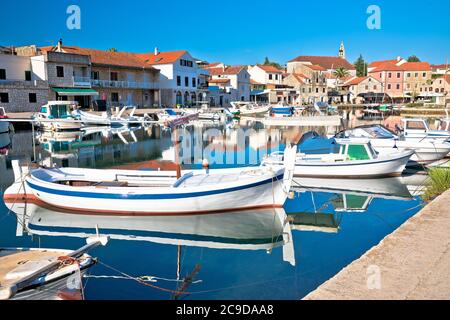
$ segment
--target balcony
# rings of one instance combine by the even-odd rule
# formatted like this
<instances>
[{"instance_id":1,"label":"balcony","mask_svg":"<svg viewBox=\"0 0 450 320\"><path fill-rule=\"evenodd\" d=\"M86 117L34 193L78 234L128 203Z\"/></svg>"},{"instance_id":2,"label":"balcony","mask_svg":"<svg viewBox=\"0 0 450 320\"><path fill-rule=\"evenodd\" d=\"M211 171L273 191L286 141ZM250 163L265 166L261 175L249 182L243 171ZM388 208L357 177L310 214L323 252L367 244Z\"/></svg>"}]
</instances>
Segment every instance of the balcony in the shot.
<instances>
[{"instance_id":1,"label":"balcony","mask_svg":"<svg viewBox=\"0 0 450 320\"><path fill-rule=\"evenodd\" d=\"M92 79L88 77L74 77L73 80L74 87L93 87L102 88L135 89L158 89L157 82L149 82L127 81L120 81L104 80Z\"/></svg>"}]
</instances>

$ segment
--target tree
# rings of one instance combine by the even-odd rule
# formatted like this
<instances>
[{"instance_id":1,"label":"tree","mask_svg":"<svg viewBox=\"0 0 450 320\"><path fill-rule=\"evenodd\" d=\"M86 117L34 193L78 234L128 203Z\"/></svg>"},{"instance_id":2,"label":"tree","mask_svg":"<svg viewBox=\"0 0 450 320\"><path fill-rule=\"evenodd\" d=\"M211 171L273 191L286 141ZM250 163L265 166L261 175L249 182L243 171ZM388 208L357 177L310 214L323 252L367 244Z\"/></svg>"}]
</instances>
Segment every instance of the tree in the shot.
<instances>
[{"instance_id":1,"label":"tree","mask_svg":"<svg viewBox=\"0 0 450 320\"><path fill-rule=\"evenodd\" d=\"M278 69L282 69L281 65L275 62L271 61L270 61L268 57L266 57L264 62L263 65L270 66L272 66Z\"/></svg>"},{"instance_id":2,"label":"tree","mask_svg":"<svg viewBox=\"0 0 450 320\"><path fill-rule=\"evenodd\" d=\"M356 69L356 74L358 77L362 77L367 76L367 69L368 65L367 64L363 58L361 54L358 59L355 61L354 65Z\"/></svg>"},{"instance_id":3,"label":"tree","mask_svg":"<svg viewBox=\"0 0 450 320\"><path fill-rule=\"evenodd\" d=\"M334 72L334 76L339 79L349 76L349 74L350 74L348 70L342 67L337 68Z\"/></svg>"},{"instance_id":4,"label":"tree","mask_svg":"<svg viewBox=\"0 0 450 320\"><path fill-rule=\"evenodd\" d=\"M111 48L106 51L110 52L117 52L119 51L115 48Z\"/></svg>"},{"instance_id":5,"label":"tree","mask_svg":"<svg viewBox=\"0 0 450 320\"><path fill-rule=\"evenodd\" d=\"M421 61L416 55L412 55L406 60L409 62L419 62Z\"/></svg>"}]
</instances>

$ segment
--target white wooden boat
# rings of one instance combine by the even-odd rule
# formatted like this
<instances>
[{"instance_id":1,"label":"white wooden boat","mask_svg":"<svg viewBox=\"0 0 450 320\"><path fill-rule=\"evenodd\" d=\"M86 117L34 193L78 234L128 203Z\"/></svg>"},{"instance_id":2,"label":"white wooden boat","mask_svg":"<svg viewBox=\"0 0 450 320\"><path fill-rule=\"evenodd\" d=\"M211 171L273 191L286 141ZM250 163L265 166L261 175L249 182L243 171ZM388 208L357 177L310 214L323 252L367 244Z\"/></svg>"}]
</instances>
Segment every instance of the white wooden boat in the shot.
<instances>
[{"instance_id":1,"label":"white wooden boat","mask_svg":"<svg viewBox=\"0 0 450 320\"><path fill-rule=\"evenodd\" d=\"M409 150L401 151L395 151L391 153L382 155L377 154L368 140L355 142L350 139L335 139L335 150L330 150L332 153L320 154L312 154L298 153L296 158L294 172L294 176L322 177L332 177L339 178L346 177L359 178L374 177L395 176L401 174L414 151ZM262 165L275 165L283 161L284 156L283 152L275 152L263 161Z\"/></svg>"},{"instance_id":2,"label":"white wooden boat","mask_svg":"<svg viewBox=\"0 0 450 320\"><path fill-rule=\"evenodd\" d=\"M36 198L53 206L74 210L99 212L117 214L154 215L163 214L194 214L212 212L221 212L233 210L282 207L286 199L292 179L295 148L287 148L286 161L279 166L257 167L208 170L193 170L184 172L180 179L176 179L176 172L158 172L134 170L102 170L78 168L40 168L31 170L25 180L27 187Z\"/></svg>"},{"instance_id":3,"label":"white wooden boat","mask_svg":"<svg viewBox=\"0 0 450 320\"><path fill-rule=\"evenodd\" d=\"M45 130L55 131L70 130L79 131L81 128L81 122L75 119L71 114L72 110L76 107L76 102L64 101L49 101L47 104L41 107L40 111L35 118L35 119L40 127Z\"/></svg>"},{"instance_id":4,"label":"white wooden boat","mask_svg":"<svg viewBox=\"0 0 450 320\"><path fill-rule=\"evenodd\" d=\"M10 130L10 122L7 121L8 117L4 108L2 107L0 107L0 134L3 133L8 133Z\"/></svg>"},{"instance_id":5,"label":"white wooden boat","mask_svg":"<svg viewBox=\"0 0 450 320\"><path fill-rule=\"evenodd\" d=\"M23 299L38 298L40 289L45 291L45 288L62 279L67 279L78 271L81 277L81 272L94 264L94 260L86 253L90 250L101 244L106 245L108 237L87 238L87 244L75 251L54 249L16 248L0 248L0 300L11 299Z\"/></svg>"},{"instance_id":6,"label":"white wooden boat","mask_svg":"<svg viewBox=\"0 0 450 320\"><path fill-rule=\"evenodd\" d=\"M258 105L254 103L250 102L234 101L236 102L230 102L231 106L232 104L232 109L229 109L232 114L243 116L254 116L265 115L270 111L271 107L271 105Z\"/></svg>"},{"instance_id":7,"label":"white wooden boat","mask_svg":"<svg viewBox=\"0 0 450 320\"><path fill-rule=\"evenodd\" d=\"M198 110L194 109L183 109L183 112L186 114L198 114L198 120L218 121L222 118L221 117L219 113L215 112L210 112L206 111L203 109Z\"/></svg>"},{"instance_id":8,"label":"white wooden boat","mask_svg":"<svg viewBox=\"0 0 450 320\"><path fill-rule=\"evenodd\" d=\"M404 151L405 150L412 150L415 152L410 159L410 164L418 164L416 163L426 164L434 162L444 158L450 151L450 143L444 143L438 140L432 139L425 139L421 141L414 139L406 139L393 133L386 128L380 125L367 125L363 126L360 126L353 129L342 131L334 136L337 138L346 138L356 141L360 138L365 139L369 139L375 150L381 154L392 152L394 150Z\"/></svg>"}]
</instances>

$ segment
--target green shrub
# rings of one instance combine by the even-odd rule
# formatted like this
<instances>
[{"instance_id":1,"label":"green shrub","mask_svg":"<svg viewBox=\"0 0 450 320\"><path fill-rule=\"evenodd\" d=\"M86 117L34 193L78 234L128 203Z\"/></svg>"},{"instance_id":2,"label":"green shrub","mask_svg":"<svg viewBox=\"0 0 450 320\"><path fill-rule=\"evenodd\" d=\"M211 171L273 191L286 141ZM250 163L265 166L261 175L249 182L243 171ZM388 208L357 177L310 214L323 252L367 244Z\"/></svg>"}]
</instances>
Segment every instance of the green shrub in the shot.
<instances>
[{"instance_id":1,"label":"green shrub","mask_svg":"<svg viewBox=\"0 0 450 320\"><path fill-rule=\"evenodd\" d=\"M428 201L443 193L450 188L450 168L433 168L429 170L429 183L422 197L424 201Z\"/></svg>"}]
</instances>

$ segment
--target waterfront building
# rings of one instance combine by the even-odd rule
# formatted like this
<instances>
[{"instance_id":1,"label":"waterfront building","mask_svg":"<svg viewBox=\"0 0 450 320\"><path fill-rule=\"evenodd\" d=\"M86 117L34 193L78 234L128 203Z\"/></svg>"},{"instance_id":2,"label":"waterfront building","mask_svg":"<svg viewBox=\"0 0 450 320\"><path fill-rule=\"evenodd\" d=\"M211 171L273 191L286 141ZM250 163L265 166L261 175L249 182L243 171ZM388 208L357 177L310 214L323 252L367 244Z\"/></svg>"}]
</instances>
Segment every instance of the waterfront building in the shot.
<instances>
[{"instance_id":1,"label":"waterfront building","mask_svg":"<svg viewBox=\"0 0 450 320\"><path fill-rule=\"evenodd\" d=\"M283 84L283 71L271 65L255 65L253 66L249 66L248 71L250 75L250 79L258 83L265 84L279 85Z\"/></svg>"},{"instance_id":2,"label":"waterfront building","mask_svg":"<svg viewBox=\"0 0 450 320\"><path fill-rule=\"evenodd\" d=\"M160 74L159 85L160 83L161 101L162 105L171 107L176 106L192 106L197 105L197 101L201 101L205 100L205 95L207 91L207 81L208 73L197 64L198 59L193 58L187 50L161 52L156 47L153 53L140 54L136 55L141 58L145 63L159 70Z\"/></svg>"},{"instance_id":3,"label":"waterfront building","mask_svg":"<svg viewBox=\"0 0 450 320\"><path fill-rule=\"evenodd\" d=\"M4 107L7 112L33 112L38 110L40 106L46 104L48 100L48 92L49 88L45 74L44 61L38 57L18 56L14 54L14 51L2 50L0 54L0 107Z\"/></svg>"},{"instance_id":4,"label":"waterfront building","mask_svg":"<svg viewBox=\"0 0 450 320\"><path fill-rule=\"evenodd\" d=\"M340 90L344 92L343 95L343 102L358 103L377 103L383 101L383 86L382 82L375 78L371 76L367 76L365 77L352 77L344 82L340 87Z\"/></svg>"},{"instance_id":5,"label":"waterfront building","mask_svg":"<svg viewBox=\"0 0 450 320\"><path fill-rule=\"evenodd\" d=\"M222 86L218 86L220 88L225 88L226 92L230 93L230 101L250 101L250 75L247 70L246 66L227 66L223 65L222 67L215 67L206 69L210 75L210 79L209 81L210 85L209 89L214 91L216 89L213 85L214 83L217 88L218 82L222 81Z\"/></svg>"}]
</instances>

